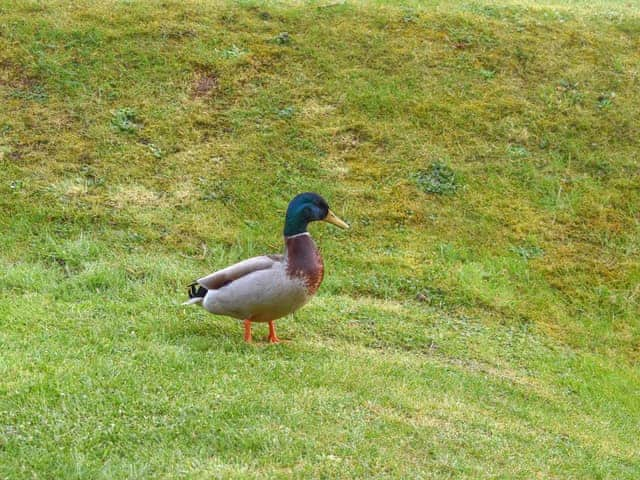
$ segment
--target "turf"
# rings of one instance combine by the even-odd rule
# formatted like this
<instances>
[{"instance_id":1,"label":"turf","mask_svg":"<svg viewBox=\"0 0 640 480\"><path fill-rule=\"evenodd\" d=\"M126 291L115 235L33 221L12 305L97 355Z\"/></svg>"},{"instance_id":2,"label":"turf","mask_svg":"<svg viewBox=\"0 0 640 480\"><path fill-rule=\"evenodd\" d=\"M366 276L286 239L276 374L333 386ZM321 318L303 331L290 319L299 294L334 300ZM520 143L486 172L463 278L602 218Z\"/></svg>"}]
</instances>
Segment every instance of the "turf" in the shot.
<instances>
[{"instance_id":1,"label":"turf","mask_svg":"<svg viewBox=\"0 0 640 480\"><path fill-rule=\"evenodd\" d=\"M0 0L0 478L519 478L634 479L640 477L640 307L640 176L639 171L640 9L635 2L395 2L385 1L292 3L168 1L48 2ZM311 229L325 256L326 279L317 297L294 317L277 322L281 345L244 345L239 323L180 305L191 280L248 256L280 250L284 208L295 193L310 190L324 194L335 212L353 225L350 232L315 224Z\"/></svg>"}]
</instances>

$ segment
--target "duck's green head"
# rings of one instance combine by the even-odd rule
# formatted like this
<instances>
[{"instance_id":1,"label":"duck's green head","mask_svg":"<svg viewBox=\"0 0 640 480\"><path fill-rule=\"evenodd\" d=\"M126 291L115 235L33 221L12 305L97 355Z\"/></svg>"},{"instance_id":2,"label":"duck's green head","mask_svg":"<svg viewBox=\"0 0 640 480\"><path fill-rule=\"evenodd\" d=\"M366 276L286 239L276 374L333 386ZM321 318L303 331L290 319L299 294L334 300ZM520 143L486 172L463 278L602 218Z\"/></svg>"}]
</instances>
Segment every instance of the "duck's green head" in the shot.
<instances>
[{"instance_id":1,"label":"duck's green head","mask_svg":"<svg viewBox=\"0 0 640 480\"><path fill-rule=\"evenodd\" d=\"M325 199L316 193L306 192L298 195L291 200L287 209L285 222L284 233L285 236L290 236L306 232L308 223L315 221L326 221L342 228L350 228L347 224L336 216L330 209Z\"/></svg>"}]
</instances>

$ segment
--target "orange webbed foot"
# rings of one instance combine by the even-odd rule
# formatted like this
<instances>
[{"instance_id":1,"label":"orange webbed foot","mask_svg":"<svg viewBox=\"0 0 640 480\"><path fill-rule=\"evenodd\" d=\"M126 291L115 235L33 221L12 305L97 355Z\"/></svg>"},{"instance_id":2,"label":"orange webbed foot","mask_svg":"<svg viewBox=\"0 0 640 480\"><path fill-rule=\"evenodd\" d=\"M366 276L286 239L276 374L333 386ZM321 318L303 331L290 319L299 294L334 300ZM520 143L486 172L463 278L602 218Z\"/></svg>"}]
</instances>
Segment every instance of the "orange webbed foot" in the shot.
<instances>
[{"instance_id":1,"label":"orange webbed foot","mask_svg":"<svg viewBox=\"0 0 640 480\"><path fill-rule=\"evenodd\" d=\"M269 334L267 338L270 344L271 343L280 343L280 339L278 338L275 330L275 326L273 321L268 321L269 327Z\"/></svg>"},{"instance_id":2,"label":"orange webbed foot","mask_svg":"<svg viewBox=\"0 0 640 480\"><path fill-rule=\"evenodd\" d=\"M245 342L250 343L252 342L252 330L251 321L252 320L248 319L244 321L244 338Z\"/></svg>"}]
</instances>

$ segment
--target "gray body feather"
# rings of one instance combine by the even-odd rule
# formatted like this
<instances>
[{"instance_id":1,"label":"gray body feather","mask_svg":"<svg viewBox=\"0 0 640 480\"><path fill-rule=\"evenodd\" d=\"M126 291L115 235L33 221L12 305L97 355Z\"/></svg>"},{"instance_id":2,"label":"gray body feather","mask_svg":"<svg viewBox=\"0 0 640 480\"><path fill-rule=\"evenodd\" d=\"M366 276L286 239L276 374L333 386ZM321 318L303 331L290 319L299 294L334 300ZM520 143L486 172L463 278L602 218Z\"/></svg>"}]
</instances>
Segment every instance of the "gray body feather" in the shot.
<instances>
[{"instance_id":1,"label":"gray body feather","mask_svg":"<svg viewBox=\"0 0 640 480\"><path fill-rule=\"evenodd\" d=\"M196 282L209 290L200 304L209 312L241 319L248 319L259 322L265 322L283 317L302 307L311 298L303 280L288 275L286 257L279 255L255 257L245 260L202 278Z\"/></svg>"}]
</instances>

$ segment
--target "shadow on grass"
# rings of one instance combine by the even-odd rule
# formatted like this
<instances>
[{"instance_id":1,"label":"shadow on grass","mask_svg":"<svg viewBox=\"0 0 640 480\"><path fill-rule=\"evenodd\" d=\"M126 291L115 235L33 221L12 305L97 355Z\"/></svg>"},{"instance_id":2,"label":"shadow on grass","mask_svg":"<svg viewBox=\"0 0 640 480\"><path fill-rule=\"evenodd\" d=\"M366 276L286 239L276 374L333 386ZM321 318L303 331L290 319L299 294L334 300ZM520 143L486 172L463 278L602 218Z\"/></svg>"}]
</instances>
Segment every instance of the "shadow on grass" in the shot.
<instances>
[{"instance_id":1,"label":"shadow on grass","mask_svg":"<svg viewBox=\"0 0 640 480\"><path fill-rule=\"evenodd\" d=\"M205 314L199 311L199 314L187 314L185 320L178 319L166 326L163 335L171 344L180 345L190 350L202 352L217 351L239 352L267 348L280 348L302 339L297 339L291 335L278 335L281 341L277 344L272 344L267 341L268 331L267 324L254 322L252 327L253 339L251 343L246 343L243 337L244 331L242 321L220 316L211 315L204 318L200 316Z\"/></svg>"}]
</instances>

